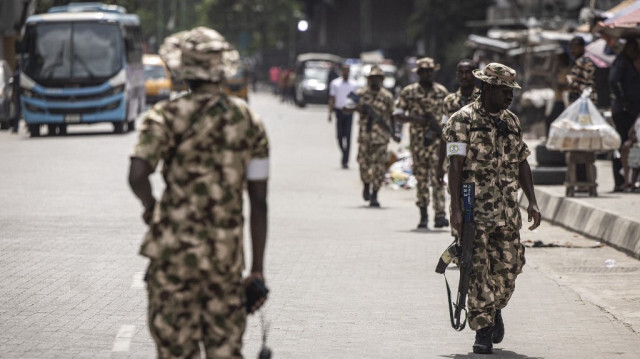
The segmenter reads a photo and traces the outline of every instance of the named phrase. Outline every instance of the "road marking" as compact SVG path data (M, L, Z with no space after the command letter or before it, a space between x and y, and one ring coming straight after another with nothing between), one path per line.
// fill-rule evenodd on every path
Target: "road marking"
M144 276L144 272L135 272L133 276L133 280L131 285L131 289L141 289L145 287Z
M131 340L135 332L135 325L123 325L119 330L114 341L112 352L128 352L129 350Z

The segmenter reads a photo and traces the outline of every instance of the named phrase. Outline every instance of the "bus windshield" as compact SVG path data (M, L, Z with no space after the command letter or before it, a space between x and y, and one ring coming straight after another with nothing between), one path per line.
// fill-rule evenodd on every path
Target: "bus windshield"
M93 83L102 81L116 74L122 68L123 56L122 36L119 28L116 24L88 22L57 22L55 23L42 23L28 28L25 36L26 48L23 67L26 74L35 80L44 84L60 83L62 79L64 83Z

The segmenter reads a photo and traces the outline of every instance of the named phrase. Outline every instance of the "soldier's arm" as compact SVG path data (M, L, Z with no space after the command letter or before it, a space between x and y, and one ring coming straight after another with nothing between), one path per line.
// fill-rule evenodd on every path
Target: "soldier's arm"
M439 147L438 156L437 166L436 170L437 178L441 185L445 185L444 178L444 169L443 167L444 163L444 159L446 155L446 142L442 139L441 139Z
M538 207L537 202L535 195L532 176L530 165L526 159L523 161L519 162L519 182L522 189L524 193L528 200L529 204L527 209L528 217L528 222L535 221L529 228L529 230L533 230L539 226L541 221L541 214Z
M129 184L136 197L140 199L145 210L143 214L143 219L145 223L149 223L151 219L151 214L156 201L152 194L152 190L149 177L154 171L159 161L165 158L168 152L169 144L169 131L163 114L164 104L157 104L153 109L146 113L141 125L138 143L134 149L131 159L129 174Z
M150 215L156 201L152 194L152 188L148 177L153 173L153 169L147 161L143 159L135 157L131 157L131 160L129 174L129 183L132 190L136 196L143 204L145 211L143 215L143 218L146 223L150 223Z
M455 234L459 236L462 232L462 199L461 195L463 170L467 154L469 120L463 115L458 112L450 118L444 127L442 137L443 142L446 142L446 154L449 158L449 169L448 173L449 183L449 189L451 197L451 227L455 230Z
M450 219L452 228L455 229L457 235L459 236L462 232L462 223L463 225L462 216L461 200L462 180L462 174L465 157L461 156L449 156L450 161L448 174L449 180L449 189L451 197L450 207L451 205L451 215Z
M250 205L250 228L252 247L252 260L251 273L263 277L264 252L265 252L267 228L268 209L267 202L267 179L263 180L257 180L249 181L247 186Z

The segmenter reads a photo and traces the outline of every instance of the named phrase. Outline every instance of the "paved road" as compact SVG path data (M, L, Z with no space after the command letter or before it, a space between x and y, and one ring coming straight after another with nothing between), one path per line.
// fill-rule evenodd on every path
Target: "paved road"
M447 230L416 231L417 214L411 191L385 189L380 193L381 209L368 209L360 199L360 183L354 160L350 170L342 170L333 127L327 124L325 108L311 106L302 110L275 101L268 95L255 95L251 103L265 119L272 142L272 180L270 186L270 230L266 272L272 295L265 311L270 324L269 341L276 358L468 358L481 357L470 353L474 333L468 330L458 333L449 328L444 279L433 272L438 256L451 240ZM144 228L139 218L140 208L126 185L127 159L136 138L135 134L111 135L109 126L71 127L69 136L29 139L25 133L15 136L0 132L0 293L0 358L151 358L155 351L146 328L144 287L141 278L147 262L136 254ZM527 263L510 306L504 312L507 334L493 358L640 358L640 262L607 247L590 248L596 243L545 223L536 233L523 232L523 240L559 243L562 247L528 248ZM251 317L245 340L245 356L255 358L260 344L259 317ZM615 267L605 268L604 260L615 259ZM160 178L155 176L156 191L162 190ZM455 281L455 270L448 275Z

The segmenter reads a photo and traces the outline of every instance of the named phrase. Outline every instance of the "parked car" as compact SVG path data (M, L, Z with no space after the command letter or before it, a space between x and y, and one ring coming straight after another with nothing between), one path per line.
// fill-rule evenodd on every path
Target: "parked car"
M145 80L146 104L152 104L162 100L169 99L172 87L171 75L163 60L158 55L144 54L143 60Z
M0 60L0 129L7 129L11 126L12 106L12 74L9 64L4 60Z
M329 82L333 78L329 75L338 68L342 64L343 59L336 55L324 53L308 53L297 56L295 71L294 100L297 106L303 107L308 103L328 103Z

